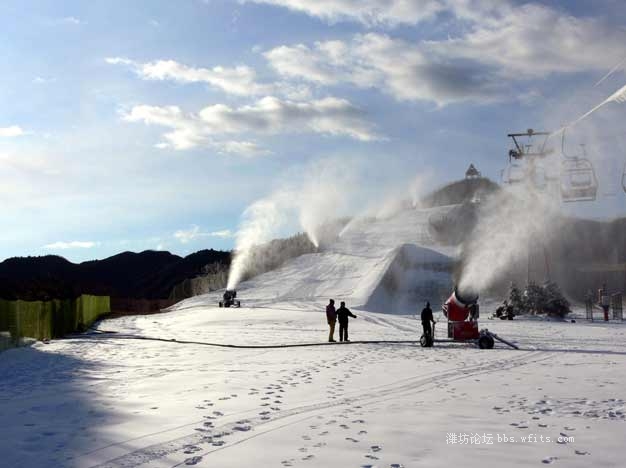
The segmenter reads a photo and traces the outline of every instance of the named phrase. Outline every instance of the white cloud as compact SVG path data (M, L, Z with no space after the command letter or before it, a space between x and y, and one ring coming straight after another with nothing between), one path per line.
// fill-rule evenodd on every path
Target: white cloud
M475 63L454 61L440 56L430 56L419 46L400 39L395 39L383 34L370 33L356 36L349 42L337 41L317 42L311 47L301 44L289 47L283 46L270 50L264 54L272 66L283 76L310 81L321 86L328 86L347 83L363 88L377 88L399 100L429 100L442 105L452 102L467 100L489 100L498 95L503 86L481 66Z
M623 55L626 31L614 28L601 19L590 17L576 17L544 5L529 3L519 7L498 18L498 22L486 21L462 38L433 44L437 53L461 59L466 59L497 67L500 76L512 79L520 77L544 77L553 73L568 73L592 70L602 70L613 65L615 58Z
M211 68L191 67L172 60L159 60L143 63L136 62L126 58L118 57L105 58L106 63L130 66L138 76L145 80L157 80L162 81L169 80L184 83L206 83L227 93L244 96L265 94L273 92L274 87L270 85L257 83L255 70L247 66L242 65L230 68L219 66Z
M21 136L25 135L25 134L24 130L20 127L15 125L7 127L0 127L0 138L8 138Z
M178 150L183 150L201 146L217 147L221 152L251 155L264 154L263 150L254 143L245 141L223 141L215 140L215 135L250 133L269 135L306 132L338 136L344 136L363 141L370 141L380 139L373 131L371 125L364 120L363 112L346 100L331 97L307 102L286 101L275 97L265 97L253 104L235 108L221 104L206 107L196 114L185 114L176 106L163 107L142 105L133 107L129 112L123 115L123 119L130 122L142 122L146 124L167 127L172 130L163 135L165 142L158 143L160 147L171 147Z
M139 77L145 80L173 81L181 83L205 83L230 94L241 96L253 96L279 94L293 100L305 100L311 98L311 89L304 84L283 81L274 83L258 83L255 70L245 65L230 68L219 66L211 68L201 68L191 67L172 60L159 60L151 62L141 63L122 57L110 57L105 59L106 63L114 65L124 65L132 68Z
M62 23L76 25L86 24L85 22L76 17L72 16L66 16L68 17L61 18L60 22Z
M308 0L240 0L244 2L249 2L274 5L283 7L331 22L343 20L355 20L367 25L381 25L414 24L420 21L431 19L437 14L445 10L447 1L441 0Z
M347 41L334 40L314 43L280 46L263 53L270 65L282 76L324 86L346 83L363 88L377 88L399 100L422 100L435 102L440 105L469 100L484 102L503 99L523 99L524 93L517 93L515 87L518 83L555 74L603 70L613 65L615 58L623 55L623 45L626 41L626 31L610 27L601 20L587 17L578 18L546 6L537 4L527 4L512 8L506 1L498 5L488 1L477 2L462 0L448 6L454 13L466 20L468 26L464 34L454 39L414 42L379 33L359 34ZM481 16L471 6L475 4L480 6Z
M45 245L43 248L49 250L57 250L80 249L87 249L96 247L101 244L99 242L83 241L74 241L66 242L61 241Z
M194 225L186 230L179 230L175 232L173 236L182 243L185 244L190 242L196 239L203 238L211 237L220 238L230 238L234 236L234 233L229 229L210 232L205 232L201 231L200 226Z

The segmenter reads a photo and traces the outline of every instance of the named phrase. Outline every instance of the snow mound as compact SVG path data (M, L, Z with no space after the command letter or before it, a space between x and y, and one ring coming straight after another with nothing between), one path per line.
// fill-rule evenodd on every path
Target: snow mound
M443 216L455 206L450 206L425 209L405 209L387 218L369 218L353 222L347 232L321 247L319 252L300 256L287 262L278 269L265 273L241 284L238 289L243 306L260 307L276 303L308 301L322 303L333 297L337 301L345 301L349 307L388 313L413 313L424 301L429 300L435 305L441 302L452 286L451 274L453 261L457 254L456 248L442 245L432 237L429 219L433 214ZM218 294L213 293L188 299L174 306L172 310L198 306L215 305Z

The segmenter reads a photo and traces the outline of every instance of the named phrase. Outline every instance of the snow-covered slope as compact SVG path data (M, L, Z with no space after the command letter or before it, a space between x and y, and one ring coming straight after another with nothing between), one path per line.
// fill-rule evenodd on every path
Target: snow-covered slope
M333 297L336 301L346 301L349 306L367 310L374 310L390 313L414 313L416 308L427 299L437 305L452 286L450 271L452 258L456 255L456 249L437 244L430 234L428 219L432 214L446 214L453 206L428 209L409 209L401 211L385 219L366 219L354 223L340 236L320 248L320 252L301 256L291 260L276 270L265 273L239 285L239 298L248 306L260 306L288 301L302 301L323 302ZM176 305L172 310L217 303L217 295L210 294L192 298Z
M467 467L504 466L518 468L548 464L578 468L590 466L616 467L623 466L626 403L622 394L626 381L626 330L623 324L482 320L481 325L521 345L517 351L497 343L494 350L482 350L465 343L438 343L432 348L422 348L416 343L422 328L416 317L383 314L408 310L414 313L418 301L450 286L449 263L456 253L435 243L429 234L428 218L451 208L408 210L388 219L362 222L316 254L302 256L269 273L241 285L242 309L219 309L215 293L181 302L168 313L105 320L99 328L117 333L97 333L5 352L0 355L0 448L3 466L26 468L173 468L185 466L236 468L251 466L268 467ZM350 338L378 342L343 344L325 343L329 336L323 307L329 297L349 302L359 317L350 322ZM270 346L262 349L214 346L210 344ZM445 323L436 326L436 337L445 338Z

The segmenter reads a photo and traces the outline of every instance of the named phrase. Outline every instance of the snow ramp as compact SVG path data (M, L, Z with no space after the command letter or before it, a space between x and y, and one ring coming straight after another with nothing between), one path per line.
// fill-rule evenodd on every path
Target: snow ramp
M428 299L436 306L452 287L452 266L457 255L456 248L440 245L432 238L429 218L434 214L445 215L453 206L425 209L406 209L386 218L368 218L352 222L348 229L333 241L321 247L319 252L303 255L290 260L277 269L258 276L239 285L238 292L243 306L260 307L289 302L312 302L319 304L334 298L336 302L345 301L349 307L385 313L414 313ZM187 299L172 308L181 308L216 304L218 296L214 293Z

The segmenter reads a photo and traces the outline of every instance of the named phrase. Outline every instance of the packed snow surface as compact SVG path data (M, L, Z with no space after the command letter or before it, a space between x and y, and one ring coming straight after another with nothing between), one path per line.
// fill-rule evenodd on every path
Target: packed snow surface
M483 306L481 325L520 345L519 351L497 343L494 350L480 350L468 343L437 343L434 348L421 348L417 342L422 328L415 315L382 314L371 301L404 245L410 244L407 271L419 276L420 264L442 263L455 253L434 245L423 228L427 212L397 221L400 234L392 238L382 220L350 232L326 250L288 262L283 268L240 285L241 309L218 309L219 294L209 294L184 301L166 313L106 320L97 326L108 333L85 335L0 353L0 444L3 466L12 467L304 467L465 467L506 466L621 467L626 453L622 437L626 430L626 328L620 323L557 322L532 320L487 321L488 307ZM328 297L347 301L358 318L350 321L350 338L355 341L399 341L395 343L326 344L328 332L324 310ZM205 343L244 345L287 345L313 343L319 346L257 349L213 347ZM445 338L445 320L437 311L437 338Z

